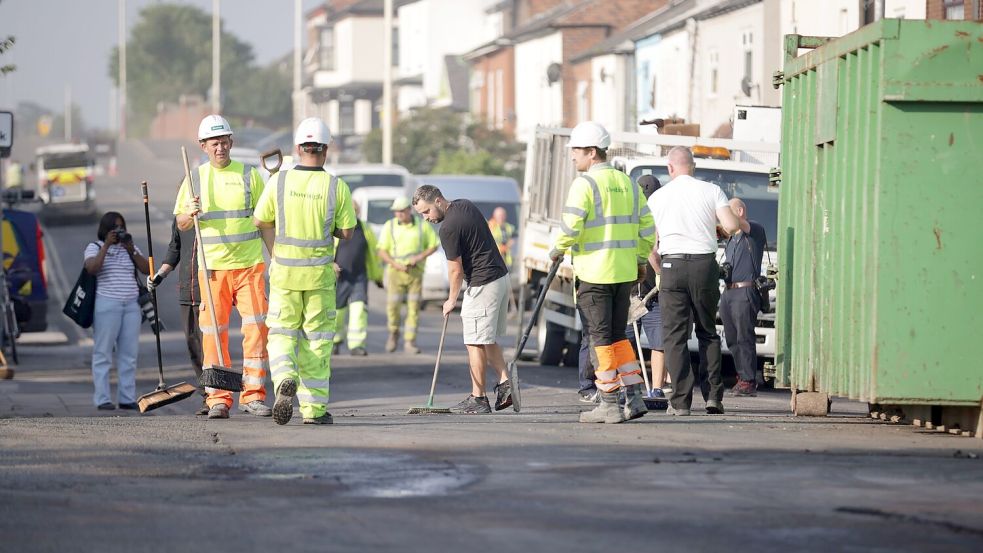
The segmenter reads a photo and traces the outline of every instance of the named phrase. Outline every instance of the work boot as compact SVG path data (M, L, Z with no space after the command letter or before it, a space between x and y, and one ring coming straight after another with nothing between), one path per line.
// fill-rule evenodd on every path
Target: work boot
M420 348L416 346L415 339L407 340L404 344L404 352L411 354L418 354L421 352Z
M642 389L642 384L635 384L626 387L626 402L623 408L625 420L633 420L644 416L648 411L644 401Z
M308 425L328 425L333 424L333 416L328 412L326 412L322 415L317 417L311 418L307 417L303 418L303 424Z
M449 410L453 413L462 414L488 414L492 413L488 398L484 396L478 397L469 394L469 396Z
M243 404L239 404L239 410L256 416L267 417L272 416L272 410L261 401L256 400Z
M351 349L350 354L350 355L355 356L367 356L367 352L365 348L363 347L358 347Z
M297 386L296 381L292 378L287 378L278 385L276 393L276 397L272 411L274 421L279 425L286 425L290 420L293 413L293 399L296 394Z
M196 410L195 415L198 416L203 416L208 415L210 409L209 408L206 401L203 400L203 402L201 406Z
M508 380L500 383L495 386L496 396L496 400L494 408L496 412L504 409L513 405L513 401L511 393L511 382Z
M332 355L336 355L339 354L340 350L340 343L334 343L332 349Z
M582 423L599 423L614 424L624 422L624 414L618 403L618 392L600 392L601 400L600 404L591 411L581 412L579 421Z
M688 408L676 408L670 403L666 410L666 414L672 416L690 416L692 411Z
M229 419L229 410L228 406L223 403L214 405L210 408L207 415L209 419Z
M712 400L707 401L705 408L707 414L724 415L724 409L721 401L710 399Z
M387 341L385 347L386 352L393 353L396 349L399 336L398 330L397 332L391 332Z
M756 382L739 380L738 382L731 391L731 395L735 397L756 397L757 386Z

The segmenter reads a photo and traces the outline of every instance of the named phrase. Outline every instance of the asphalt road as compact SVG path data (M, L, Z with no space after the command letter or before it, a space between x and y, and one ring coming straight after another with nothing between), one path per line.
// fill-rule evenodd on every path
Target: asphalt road
M432 309L422 315L421 355L384 354L383 295L372 290L369 357L356 359L344 353L333 358L331 427L302 426L297 419L284 427L234 411L231 420L209 421L191 415L198 401L188 400L145 415L96 412L92 406L88 364L92 344L53 308L51 321L67 332L68 344L24 346L16 378L0 384L0 551L263 551L459 551L482 550L592 552L604 550L731 551L983 551L983 445L980 441L869 420L865 405L837 400L828 419L797 419L788 415L788 393L768 390L755 398L725 399L728 415L672 418L658 412L618 426L579 425L573 369L522 364L524 410L484 416L405 416L406 408L425 403L439 332L439 313ZM141 247L145 244L139 179L150 180L156 254L163 256L180 162L174 145L142 145L124 145L120 177L99 183L99 208L121 210ZM95 236L95 223L47 227L54 304L79 272L82 248ZM451 317L436 404L455 404L470 388L459 317ZM161 288L165 369L170 380L191 378L177 316L175 283L169 281ZM138 388L150 392L156 383L153 338L146 326L141 341Z

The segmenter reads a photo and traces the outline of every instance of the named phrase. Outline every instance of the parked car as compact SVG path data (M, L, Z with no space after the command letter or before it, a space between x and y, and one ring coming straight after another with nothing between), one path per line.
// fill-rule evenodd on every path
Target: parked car
M352 198L359 206L358 218L367 222L377 237L386 221L394 216L390 208L395 199L404 194L404 190L399 187L374 186L359 188L352 193Z
M502 207L506 210L508 222L518 230L521 196L518 184L514 179L498 176L470 175L417 175L414 182L404 187L407 196L411 197L419 185L426 184L437 186L448 200L463 198L470 199L488 220L492 215L496 207ZM446 299L448 291L446 256L441 248L428 258L425 268L422 298L424 303L429 301ZM513 288L519 286L518 269L519 260L518 235L516 239L512 249L513 267L510 267Z
M36 215L30 212L4 207L2 222L2 237L3 269L6 273L7 284L10 297L14 305L17 321L21 332L39 332L47 329L47 305L48 299L45 269L45 253L42 240L42 230ZM4 193L4 204L12 203L9 191Z

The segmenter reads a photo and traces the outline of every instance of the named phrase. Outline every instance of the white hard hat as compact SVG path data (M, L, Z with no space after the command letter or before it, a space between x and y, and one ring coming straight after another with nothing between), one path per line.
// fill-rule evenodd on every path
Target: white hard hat
M198 140L200 141L219 136L231 136L233 132L229 123L224 117L217 115L208 115L200 122L198 133Z
M578 148L595 147L603 149L607 149L610 145L611 141L608 131L601 125L592 121L587 121L579 124L572 130L569 142L568 147L572 148L576 147Z
M326 124L319 118L312 117L302 120L295 131L294 140L295 145L299 145L307 143L328 144L331 142L331 134Z

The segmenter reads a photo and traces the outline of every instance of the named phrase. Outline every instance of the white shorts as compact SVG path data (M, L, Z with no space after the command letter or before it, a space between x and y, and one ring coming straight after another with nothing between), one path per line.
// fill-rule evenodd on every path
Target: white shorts
M507 330L509 274L490 283L480 286L469 286L464 292L461 311L461 315L463 323L463 336L465 345L486 345L496 343L497 339L506 335Z

